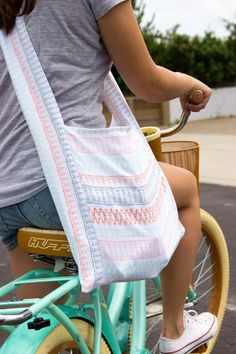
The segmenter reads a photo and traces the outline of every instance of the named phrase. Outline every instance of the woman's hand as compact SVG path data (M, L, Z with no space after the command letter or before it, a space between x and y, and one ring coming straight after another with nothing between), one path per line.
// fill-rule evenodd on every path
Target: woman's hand
M189 112L190 111L194 112L198 112L206 107L211 96L212 92L211 88L206 85L200 81L190 76L180 73L176 73L179 77L180 81L182 78L183 82L183 85L186 84L186 81L189 81L188 86L185 87L193 86L190 92L188 88L186 93L180 97L180 101L183 111ZM194 100L191 100L191 95L195 90L200 90L202 93L202 100L199 104L199 102L194 102Z

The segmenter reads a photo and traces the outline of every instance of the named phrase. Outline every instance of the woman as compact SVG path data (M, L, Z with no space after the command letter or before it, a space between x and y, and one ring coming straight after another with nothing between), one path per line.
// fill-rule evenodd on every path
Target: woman
M117 69L132 92L148 102L163 102L179 97L184 110L188 97L195 89L203 90L204 100L200 105L189 105L190 110L196 112L205 107L211 95L211 89L196 79L187 75L170 71L155 64L149 54L138 26L129 0L69 0L65 2L57 0L19 1L0 1L0 27L9 33L22 6L22 13L27 15L25 19L28 31L36 51L56 98L65 121L70 124L89 127L102 127L106 124L102 113L101 94L104 80L113 62ZM16 98L1 52L0 53L0 78L1 82L0 103L1 107L0 112L0 234L3 244L9 250L8 257L15 277L35 267L29 257L21 253L17 246L16 235L18 228L28 226L50 229L62 229L61 224L46 184L34 144ZM193 175L185 170L160 163L172 189L179 212L179 218L185 228L185 233L169 264L161 273L164 317L162 335L159 341L159 353L188 353L214 335L217 329L216 317L208 313L192 317L190 313L184 311L184 303L191 279L200 233L200 222L199 201L196 181Z

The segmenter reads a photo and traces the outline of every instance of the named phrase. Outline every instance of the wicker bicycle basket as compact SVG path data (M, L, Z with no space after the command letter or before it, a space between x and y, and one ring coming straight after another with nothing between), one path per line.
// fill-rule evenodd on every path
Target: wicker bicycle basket
M169 141L167 142L162 142L162 157L164 162L180 167L184 168L192 172L195 176L199 183L199 145L197 142L189 141Z

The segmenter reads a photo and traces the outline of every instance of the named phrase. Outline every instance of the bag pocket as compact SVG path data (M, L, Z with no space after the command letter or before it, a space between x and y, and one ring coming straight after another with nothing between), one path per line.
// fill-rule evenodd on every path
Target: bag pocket
M104 177L103 183L110 185L114 182L116 186L122 186L127 185L127 181L131 182L135 180L134 176L142 175L150 163L150 155L142 138L132 127L128 126L92 129L88 129L66 126L71 153L77 170L83 180L91 180L91 177Z

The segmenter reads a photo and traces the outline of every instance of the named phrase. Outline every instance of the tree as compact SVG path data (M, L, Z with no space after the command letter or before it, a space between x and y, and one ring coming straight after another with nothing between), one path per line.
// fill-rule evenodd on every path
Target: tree
M146 44L151 55L156 64L169 68L170 70L184 72L197 78L212 87L219 87L228 86L236 84L236 23L232 22L224 21L228 34L227 38L218 38L214 32L206 31L204 36L191 36L179 33L179 24L163 33L157 30L155 24L155 16L152 17L151 20L145 23L144 19L145 11L145 5L143 0L133 0L132 2L135 14ZM129 90L122 80L114 68L113 70L116 78L122 90L126 94L130 94Z
M225 26L228 32L228 36L226 40L227 53L228 55L228 60L225 66L225 78L226 82L236 84L236 23L230 22L225 20Z

